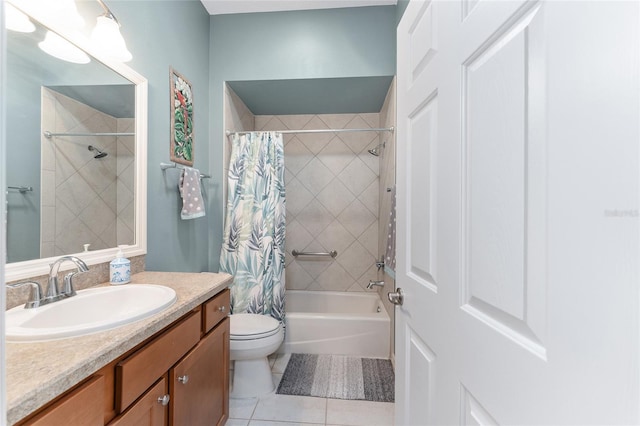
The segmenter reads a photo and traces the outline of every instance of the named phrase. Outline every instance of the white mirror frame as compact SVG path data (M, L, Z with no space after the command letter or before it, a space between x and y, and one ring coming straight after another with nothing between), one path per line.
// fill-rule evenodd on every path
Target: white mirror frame
M136 160L135 179L135 244L127 246L123 251L126 257L144 255L147 251L147 175L148 85L147 79L125 64L111 60L103 55L92 47L87 37L81 34L70 30L39 11L37 6L38 2L27 0L5 0L20 10L69 41L97 60L135 84L135 156ZM37 259L6 264L5 271L5 282L13 281L48 274L50 269L50 264L60 256ZM114 248L77 253L69 253L77 256L89 265L93 265L110 261L115 258L118 248ZM68 262L62 265L61 270L75 266Z

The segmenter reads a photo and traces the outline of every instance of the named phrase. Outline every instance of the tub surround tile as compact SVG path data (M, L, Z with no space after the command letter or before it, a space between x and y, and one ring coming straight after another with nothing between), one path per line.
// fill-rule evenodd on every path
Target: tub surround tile
M345 128L348 123L356 117L356 114L323 114L318 117L327 125L328 128L335 129L341 129Z
M349 190L338 178L334 178L317 196L318 201L320 201L335 218L353 201L353 195Z
M360 158L356 157L346 166L338 176L338 177L348 188L354 196L358 197L373 181L377 179L377 176Z
M344 252L342 257L339 256L337 259L340 264L356 281L375 263L375 257L369 253L365 247L360 242L356 241Z
M132 276L132 283L145 283L165 285L176 290L178 298L176 302L164 311L141 321L91 335L40 343L6 343L6 359L7 417L10 425L26 416L95 372L181 317L228 286L232 277L226 274L195 273L142 272Z
M371 156L367 151L381 143L376 132L358 132L354 133L329 133L285 135L285 160L287 188L287 221L297 221L295 227L287 228L287 288L313 290L347 290L354 286L353 280L361 278L369 265L359 265L355 273L342 262L339 267L350 272L350 280L339 285L329 284L326 277L338 275L339 268L327 269L345 254L362 234L363 238L359 245L366 243L368 257L366 261L372 263L378 256L378 244L370 244L375 235L374 230L369 228L378 226L378 194L380 162L382 157ZM274 115L254 117L257 130L269 129L277 130L367 128L380 128L380 113L364 114ZM323 250L338 250L338 258L328 260L291 259L292 249L302 249L322 246ZM289 236L297 242L294 248L289 242ZM358 244L351 252L351 258L358 251ZM307 241L305 247L298 247L301 240Z
M285 166L289 171L295 175L301 172L310 161L315 158L313 154L298 138L294 136L285 147Z
M345 269L337 263L333 263L318 277L317 281L325 290L332 291L345 291L353 283L353 279Z
M339 174L349 163L353 157L353 153L341 139L337 135L322 149L318 156L319 159L335 174Z
M318 234L317 240L324 246L337 251L339 255L351 245L356 239L347 230L340 221L334 220L319 236Z
M282 122L286 129L293 130L298 130L306 128L306 126L315 116L311 114L296 114L294 115L283 115L277 116ZM279 128L275 130L280 130Z
M285 268L285 273L286 289L297 290L303 290L308 288L314 280L312 276L307 273L297 262L293 262Z

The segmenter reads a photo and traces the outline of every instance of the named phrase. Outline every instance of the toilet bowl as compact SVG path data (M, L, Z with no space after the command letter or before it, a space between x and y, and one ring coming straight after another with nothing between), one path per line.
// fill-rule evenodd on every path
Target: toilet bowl
M267 357L278 349L284 338L284 330L281 323L272 317L266 315L241 313L230 315L230 359L234 361L233 380L233 385L230 397L235 398L245 398L261 396L274 390L274 385L269 364Z

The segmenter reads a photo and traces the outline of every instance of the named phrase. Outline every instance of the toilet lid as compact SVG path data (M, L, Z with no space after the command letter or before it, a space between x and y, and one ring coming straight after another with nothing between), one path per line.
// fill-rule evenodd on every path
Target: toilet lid
M230 315L230 338L236 340L245 340L256 339L270 336L278 332L280 328L280 322L268 315L240 313Z

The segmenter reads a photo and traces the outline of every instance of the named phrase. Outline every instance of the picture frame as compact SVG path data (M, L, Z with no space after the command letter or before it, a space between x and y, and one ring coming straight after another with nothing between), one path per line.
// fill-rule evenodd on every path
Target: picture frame
M191 83L182 75L174 69L170 68L171 137L170 144L170 160L174 162L193 167L194 159L193 94Z

